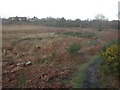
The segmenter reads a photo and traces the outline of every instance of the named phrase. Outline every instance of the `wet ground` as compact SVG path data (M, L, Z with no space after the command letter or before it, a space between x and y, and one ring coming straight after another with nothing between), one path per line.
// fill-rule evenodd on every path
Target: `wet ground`
M98 60L95 64L91 65L89 69L88 69L86 73L87 73L87 77L83 85L83 88L102 88L102 86L100 82L99 81L98 72L97 74L98 68L99 67L102 60Z

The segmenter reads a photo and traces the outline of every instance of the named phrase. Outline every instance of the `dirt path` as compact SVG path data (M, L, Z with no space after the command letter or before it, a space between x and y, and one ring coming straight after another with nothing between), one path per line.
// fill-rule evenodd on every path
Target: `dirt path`
M83 86L83 88L101 88L102 86L99 81L99 79L97 74L98 66L100 65L101 61L102 60L98 60L95 64L91 65L89 69L88 69L86 73L87 73L87 78L84 83Z

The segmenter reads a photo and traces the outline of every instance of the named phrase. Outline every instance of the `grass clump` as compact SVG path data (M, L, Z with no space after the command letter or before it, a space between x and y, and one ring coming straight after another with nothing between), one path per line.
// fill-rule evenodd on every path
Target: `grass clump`
M39 65L43 64L48 62L50 60L47 58L43 58L41 59L37 59L34 61L33 62L34 64Z
M36 38L32 38L28 37L28 38L19 39L18 41L30 40L42 40L42 38L40 37Z
M28 37L29 38L24 38L13 41L13 45L17 44L18 42L31 40L42 40L42 38L41 37L35 38L36 37L32 38Z
M25 88L27 85L27 74L26 76L24 69L23 71L20 75L19 79L18 80L18 86L21 88Z
M72 44L67 48L66 49L69 54L77 54L80 49L82 48L80 43L74 43Z
M35 49L41 49L41 47L39 46L35 46Z
M96 35L94 33L88 32L82 32L84 33L78 32L66 32L64 33L63 34L63 35L70 36L79 37L88 38L92 38Z
M100 43L96 40L91 40L88 42L90 46L95 46L99 44Z
M105 52L107 48L114 44L118 45L118 40L113 40L113 41L106 43L102 48L102 52Z

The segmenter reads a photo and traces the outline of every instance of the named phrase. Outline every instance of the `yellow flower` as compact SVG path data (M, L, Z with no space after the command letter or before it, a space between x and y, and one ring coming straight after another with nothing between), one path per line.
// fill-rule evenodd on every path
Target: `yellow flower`
M120 60L119 58L120 50L118 50L120 46L119 44L119 46L117 45L111 45L111 46L107 48L105 52L102 52L102 55L105 61L105 62L106 65L103 65L106 66L107 65L108 68L108 71L109 69L111 73L116 74L117 74L117 71Z

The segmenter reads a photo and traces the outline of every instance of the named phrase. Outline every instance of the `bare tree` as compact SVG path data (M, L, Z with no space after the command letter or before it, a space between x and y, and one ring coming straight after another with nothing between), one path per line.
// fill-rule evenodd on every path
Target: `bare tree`
M109 20L102 14L97 14L95 17L96 25L99 31L101 31L103 29L104 25L105 22Z
M95 16L95 20L104 21L108 21L108 19L102 14L98 14Z

